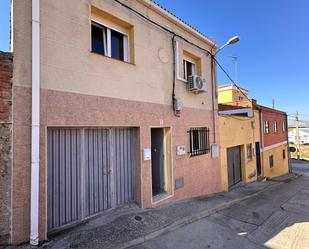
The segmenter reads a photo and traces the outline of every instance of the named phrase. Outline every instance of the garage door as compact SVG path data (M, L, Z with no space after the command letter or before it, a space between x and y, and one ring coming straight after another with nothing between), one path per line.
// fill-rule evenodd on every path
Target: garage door
M48 232L74 222L78 222L92 215L105 210L134 200L134 156L135 152L134 143L134 128L102 128L98 129L48 129L47 161L48 207Z
M229 187L234 185L242 181L241 164L241 147L239 146L235 146L237 147L228 148L227 150L228 170L228 175Z

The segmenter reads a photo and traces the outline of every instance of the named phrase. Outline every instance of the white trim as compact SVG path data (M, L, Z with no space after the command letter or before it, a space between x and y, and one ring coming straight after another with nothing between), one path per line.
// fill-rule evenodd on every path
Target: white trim
M175 50L176 50L175 57L175 61L176 71L175 69L176 73L175 71L176 75L176 79L183 82L187 83L187 80L181 77L180 74L180 68L179 61L180 63L179 52L179 43L176 39Z
M226 86L218 86L218 92L220 92L230 90L235 90L239 91L239 89L233 84ZM247 94L248 94L248 90L243 88L240 88L241 90L242 91Z
M192 64L192 74L191 76L196 74L196 63L187 59L183 59L182 63L183 61L184 72L184 76L188 77L187 74L188 69L187 68L187 63L185 62L188 62ZM189 80L184 77L184 78L187 82Z
M106 27L107 35L107 45L106 43L107 47L107 52L106 56L111 57L111 29L107 28Z
M101 19L94 16L93 17L92 15L91 20L94 22L107 28L118 32L124 35L128 36L128 31L125 32L125 31L119 29L121 26L118 25L119 27L118 30L116 26L115 28L116 24L115 26L107 24L107 23L101 20ZM125 29L127 28L122 28Z
M164 18L170 21L179 27L190 33L204 42L211 46L215 46L216 49L218 46L218 45L207 37L191 27L189 25L182 21L177 17L165 10L151 0L139 0L137 1L141 3L145 6L153 10L159 14Z
M285 142L282 142L268 146L260 150L261 152L265 152L269 150L273 149L286 144L289 142L287 141L283 141Z
M221 115L227 115L242 114L247 114L247 117L253 117L253 110L250 108L245 108L241 109L236 109L232 110L220 111L218 112L220 116Z
M124 48L122 49L124 49L123 54L124 52L124 60L125 62L129 62L129 57L130 59L129 54L129 50L130 52L129 47L129 40L127 35L124 35L123 38L123 44Z
M39 182L40 150L39 145L40 147L40 0L32 0L32 119L31 142L31 175L30 218L30 245L38 245L39 241Z

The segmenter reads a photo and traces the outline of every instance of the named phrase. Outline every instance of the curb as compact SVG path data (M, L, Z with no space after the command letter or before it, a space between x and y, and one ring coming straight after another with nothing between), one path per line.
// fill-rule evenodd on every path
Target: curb
M184 226L195 222L203 218L204 218L229 207L237 203L255 196L263 192L267 189L272 187L275 185L270 185L254 193L244 197L239 198L229 201L214 208L200 212L196 214L182 218L169 225L158 230L142 236L133 240L129 241L111 248L127 249L125 248L128 248L141 244L147 241L155 238L159 236L176 230ZM285 184L282 182L277 182L276 186L283 184Z

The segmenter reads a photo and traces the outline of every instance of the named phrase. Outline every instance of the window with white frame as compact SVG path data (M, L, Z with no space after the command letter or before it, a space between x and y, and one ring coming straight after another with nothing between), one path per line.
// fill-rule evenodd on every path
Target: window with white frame
M196 64L190 61L184 59L183 61L183 65L184 79L188 80L190 78L188 77L196 74Z
M269 121L264 121L264 134L268 134L269 132Z
M278 125L277 121L274 121L274 128L273 126L274 133L277 133L278 131Z
M282 126L282 130L284 133L286 129L285 125L285 122L283 121Z
M92 21L91 29L92 45L92 52L98 53L109 57L127 62L129 62L129 44L127 35L120 32L104 26L96 22Z

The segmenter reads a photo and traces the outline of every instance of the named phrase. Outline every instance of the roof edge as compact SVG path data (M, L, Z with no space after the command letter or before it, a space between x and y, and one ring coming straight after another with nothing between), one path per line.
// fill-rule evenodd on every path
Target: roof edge
M136 0L145 6L150 8L157 13L166 18L173 23L177 25L181 28L192 34L199 39L207 43L211 46L214 46L214 48L218 48L218 46L215 42L210 39L205 35L180 18L157 3L153 0Z

